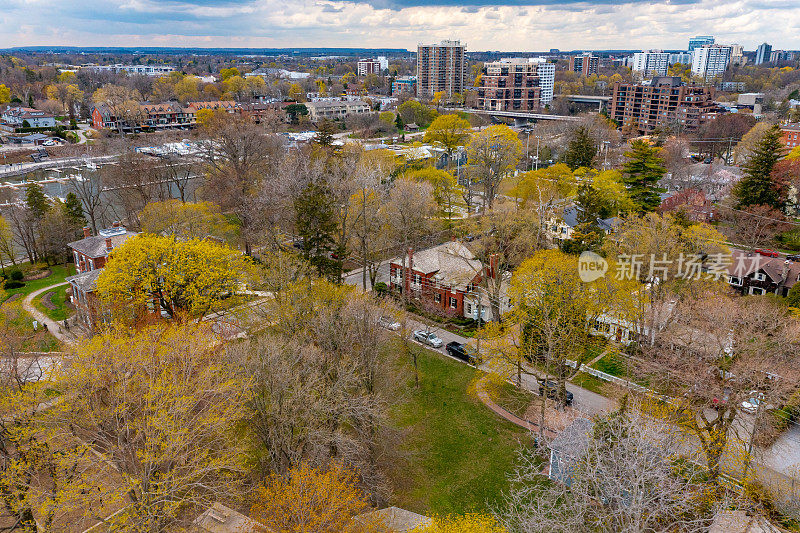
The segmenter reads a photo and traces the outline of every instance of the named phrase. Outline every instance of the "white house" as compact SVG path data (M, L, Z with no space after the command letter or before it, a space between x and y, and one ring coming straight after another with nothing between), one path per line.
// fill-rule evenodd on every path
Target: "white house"
M27 121L27 127L38 128L51 128L56 126L55 117L47 112L31 108L23 107L9 107L1 114L2 121L9 126L16 128L24 127Z

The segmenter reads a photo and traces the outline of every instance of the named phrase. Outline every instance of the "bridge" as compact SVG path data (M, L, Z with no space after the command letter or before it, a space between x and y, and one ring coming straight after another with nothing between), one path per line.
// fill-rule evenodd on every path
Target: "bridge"
M580 103L598 104L598 112L602 112L604 106L610 103L611 97L607 96L576 95L575 95L566 95L564 96L569 102Z
M526 122L532 120L540 120L567 121L571 122L580 121L580 117L557 115L519 111L505 111L477 109L458 107L459 108L449 107L445 110L463 112L495 117L513 118L515 121L515 125L522 125Z

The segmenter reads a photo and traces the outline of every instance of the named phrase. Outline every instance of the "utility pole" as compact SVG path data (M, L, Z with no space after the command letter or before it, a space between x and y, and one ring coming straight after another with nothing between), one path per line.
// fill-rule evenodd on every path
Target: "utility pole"
M538 170L539 162L539 148L540 138L537 134L536 139L537 137L536 161L535 164L536 166L536 170Z

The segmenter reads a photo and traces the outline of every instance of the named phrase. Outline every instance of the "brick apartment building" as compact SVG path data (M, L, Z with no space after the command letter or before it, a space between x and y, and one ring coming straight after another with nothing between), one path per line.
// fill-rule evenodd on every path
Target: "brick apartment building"
M715 118L718 110L714 102L715 91L714 87L685 85L678 77L656 76L647 84L615 83L609 113L610 117L623 126L631 125L641 133L648 134L659 128L674 128L681 132L694 131L704 123Z
M97 236L92 236L90 227L84 228L84 238L68 244L73 253L76 271L76 275L66 278L70 285L71 293L71 301L76 308L76 320L91 332L94 332L101 319L102 312L99 300L95 292L97 280L106 264L109 255L113 249L119 246L136 234L115 222L111 228L103 229L99 231Z
M468 84L467 77L467 64L465 54L466 46L457 41L444 40L439 44L426 45L418 44L417 61L417 96L423 98L431 98L438 92L444 92L447 97L451 97L455 94L463 94Z
M791 150L800 145L800 123L793 124L785 124L780 126L782 134L782 142L786 147L787 149Z
M477 107L484 110L501 111L529 111L536 110L552 102L555 69L555 65L547 62L540 58L507 58L498 61L485 64L486 73L481 76L480 84L478 90Z
M416 95L417 79L415 76L404 76L395 78L392 83L392 96L398 96L404 93L411 95Z
M362 59L357 62L357 72L358 76L365 76L372 74L381 75L384 70L388 69L388 61L386 57L379 57L376 59Z
M582 76L588 76L592 74L598 75L599 69L599 57L588 54L583 54L579 56L570 56L568 70L577 73Z

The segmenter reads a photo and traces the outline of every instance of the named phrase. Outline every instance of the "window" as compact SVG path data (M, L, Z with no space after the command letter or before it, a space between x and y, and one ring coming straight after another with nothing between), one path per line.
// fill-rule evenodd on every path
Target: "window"
M468 315L472 315L472 305L471 303L467 303L466 306L466 314Z
M454 297L450 297L450 307L454 309L458 308L457 307L457 299Z
M764 289L756 287L751 287L750 290L750 294L753 295L762 295L766 293Z
M434 301L437 303L441 303L442 295L438 292L437 291L434 295Z
M729 283L732 285L740 286L742 285L742 281L740 278L732 276L730 276L729 279Z
M765 274L760 272L759 272L752 274L752 278L758 281L764 281L766 278Z

